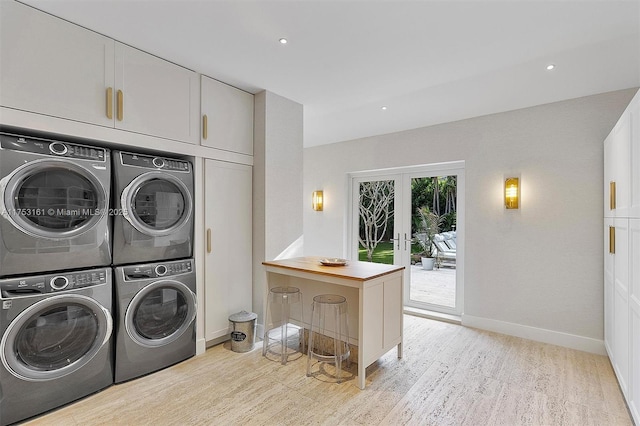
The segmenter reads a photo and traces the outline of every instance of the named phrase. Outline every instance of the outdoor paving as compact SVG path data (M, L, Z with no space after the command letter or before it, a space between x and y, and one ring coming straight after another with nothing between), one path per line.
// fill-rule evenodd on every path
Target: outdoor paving
M443 267L430 271L422 269L421 264L411 265L411 278L410 299L415 301L449 307L455 307L455 291L456 269L449 267Z

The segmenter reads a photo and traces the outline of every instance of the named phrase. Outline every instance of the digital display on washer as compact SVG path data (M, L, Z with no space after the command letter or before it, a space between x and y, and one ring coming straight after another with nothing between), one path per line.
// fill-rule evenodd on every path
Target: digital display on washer
M186 161L154 156L150 156L138 154L121 153L121 160L123 165L127 165L146 168L168 170L173 171L186 172L190 172L190 163Z
M52 156L69 158L84 159L95 161L105 161L106 155L106 150L102 148L91 147L73 143L34 138L29 138L16 135L4 134L0 134L0 143L3 149L7 149Z
M191 272L192 270L192 263L191 259L186 261L179 261L155 264L149 264L132 266L123 268L123 272L126 279L129 280L164 277Z

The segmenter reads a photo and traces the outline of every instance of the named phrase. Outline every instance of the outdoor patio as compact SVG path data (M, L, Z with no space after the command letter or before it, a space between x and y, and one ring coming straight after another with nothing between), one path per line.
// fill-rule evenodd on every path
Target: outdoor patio
M421 264L411 265L411 280L410 299L415 301L438 305L449 307L455 307L455 291L456 269L449 267L443 267L429 271L423 269Z

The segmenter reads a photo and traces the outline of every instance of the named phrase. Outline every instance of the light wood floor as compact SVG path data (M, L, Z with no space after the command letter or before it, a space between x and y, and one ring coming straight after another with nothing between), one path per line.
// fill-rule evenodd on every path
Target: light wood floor
M360 392L353 379L341 384L324 382L321 376L310 378L305 376L306 356L284 365L262 358L260 347L243 354L230 351L228 344L210 348L205 354L145 377L115 386L30 422L31 425L309 425L496 425L632 425L631 421L607 357L440 322L405 315L404 359L398 360L394 349L367 369L367 388Z

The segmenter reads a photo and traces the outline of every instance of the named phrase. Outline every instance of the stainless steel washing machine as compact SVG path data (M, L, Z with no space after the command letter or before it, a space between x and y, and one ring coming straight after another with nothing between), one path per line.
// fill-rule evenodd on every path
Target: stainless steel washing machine
M195 355L196 282L193 259L126 266L115 268L115 287L117 314L116 350L115 363L115 383L123 382L167 367Z
M0 133L0 277L15 275L100 266L111 264L111 248L109 233L109 200L111 176L110 152L106 149L62 141Z
M113 156L114 198L115 206L113 248L113 265L119 265L192 257L193 213L193 173L191 163L187 161L156 156L114 151Z
M19 421L55 408L105 388L113 383L112 304L112 270L108 268L95 269L6 279L0 280L0 360L0 425L5 425Z

